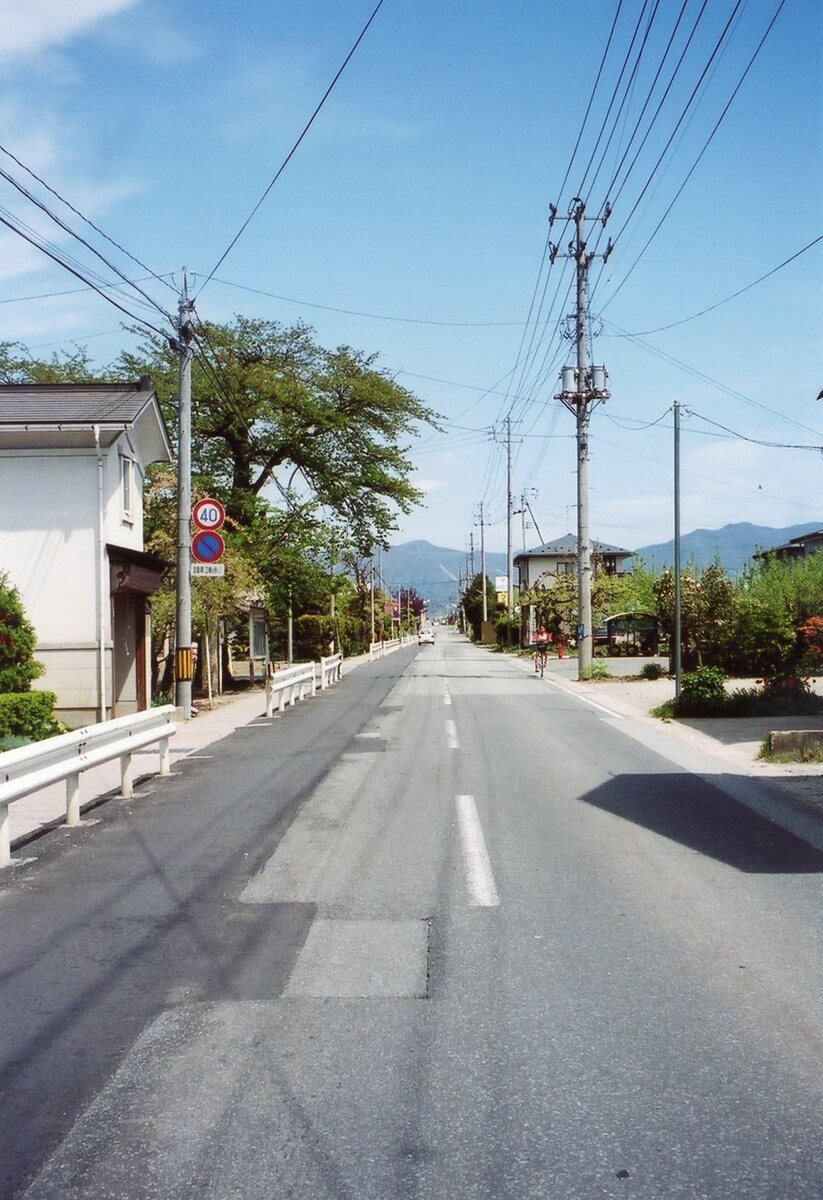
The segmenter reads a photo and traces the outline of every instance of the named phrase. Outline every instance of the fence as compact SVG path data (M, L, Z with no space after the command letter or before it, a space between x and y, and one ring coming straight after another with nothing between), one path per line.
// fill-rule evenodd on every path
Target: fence
M372 661L396 650L415 641L415 638L411 636L401 636L403 637L378 642L370 643L369 648L369 660Z
M0 868L11 863L9 804L56 782L66 781L66 826L77 826L80 821L79 779L82 772L118 757L121 761L121 796L128 797L133 794L132 755L140 749L158 742L161 776L170 774L169 741L176 731L172 718L175 707L168 705L90 726L21 748L0 753Z

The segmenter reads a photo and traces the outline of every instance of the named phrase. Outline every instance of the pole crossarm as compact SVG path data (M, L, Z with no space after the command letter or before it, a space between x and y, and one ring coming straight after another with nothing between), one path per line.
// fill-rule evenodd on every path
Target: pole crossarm
M594 219L604 227L611 213L610 205L606 203L602 217L587 218L584 201L575 196L569 208L568 219L575 224L575 238L569 243L567 257L575 260L577 278L575 320L576 366L563 368L561 375L562 388L556 397L575 417L577 448L577 498L578 618L577 639L579 676L584 679L591 672L593 653L592 602L592 564L588 498L589 426L591 414L596 406L609 398L606 368L588 363L588 270L595 258L607 259L612 247L610 241L602 257L588 250L585 234L585 223ZM552 264L560 253L558 245L549 242L549 256ZM550 206L550 228L557 216L557 208Z

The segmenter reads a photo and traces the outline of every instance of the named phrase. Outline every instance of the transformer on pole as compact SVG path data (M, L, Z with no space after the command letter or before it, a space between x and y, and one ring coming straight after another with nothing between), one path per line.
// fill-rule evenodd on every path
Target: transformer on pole
M565 366L560 373L562 391L556 396L575 417L577 448L577 495L578 621L577 636L579 677L583 678L590 673L593 653L593 636L591 598L592 584L591 543L588 500L589 425L592 409L609 397L606 367L589 365L587 346L588 301L587 296L588 268L596 255L588 251L585 238L585 203L576 197L569 210L569 219L575 223L575 240L570 243L568 257L575 258L577 283L575 320L576 366ZM611 210L607 203L603 217L596 219L605 225ZM559 247L550 244L551 262L557 257ZM551 207L550 226L556 217L556 210ZM606 260L611 250L610 242L602 258Z

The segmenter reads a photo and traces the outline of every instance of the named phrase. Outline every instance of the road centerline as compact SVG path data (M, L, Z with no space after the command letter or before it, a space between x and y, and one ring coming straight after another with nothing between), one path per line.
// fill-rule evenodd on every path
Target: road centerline
M459 794L456 798L461 843L470 905L474 907L494 907L500 904L499 898L474 797L467 794Z

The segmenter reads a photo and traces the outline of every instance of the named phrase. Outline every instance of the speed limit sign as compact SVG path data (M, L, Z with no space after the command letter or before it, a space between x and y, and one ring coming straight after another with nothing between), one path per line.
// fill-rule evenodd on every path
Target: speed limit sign
M225 520L225 509L219 501L211 498L203 498L195 503L192 510L192 521L198 529L206 531L215 531L221 529Z

